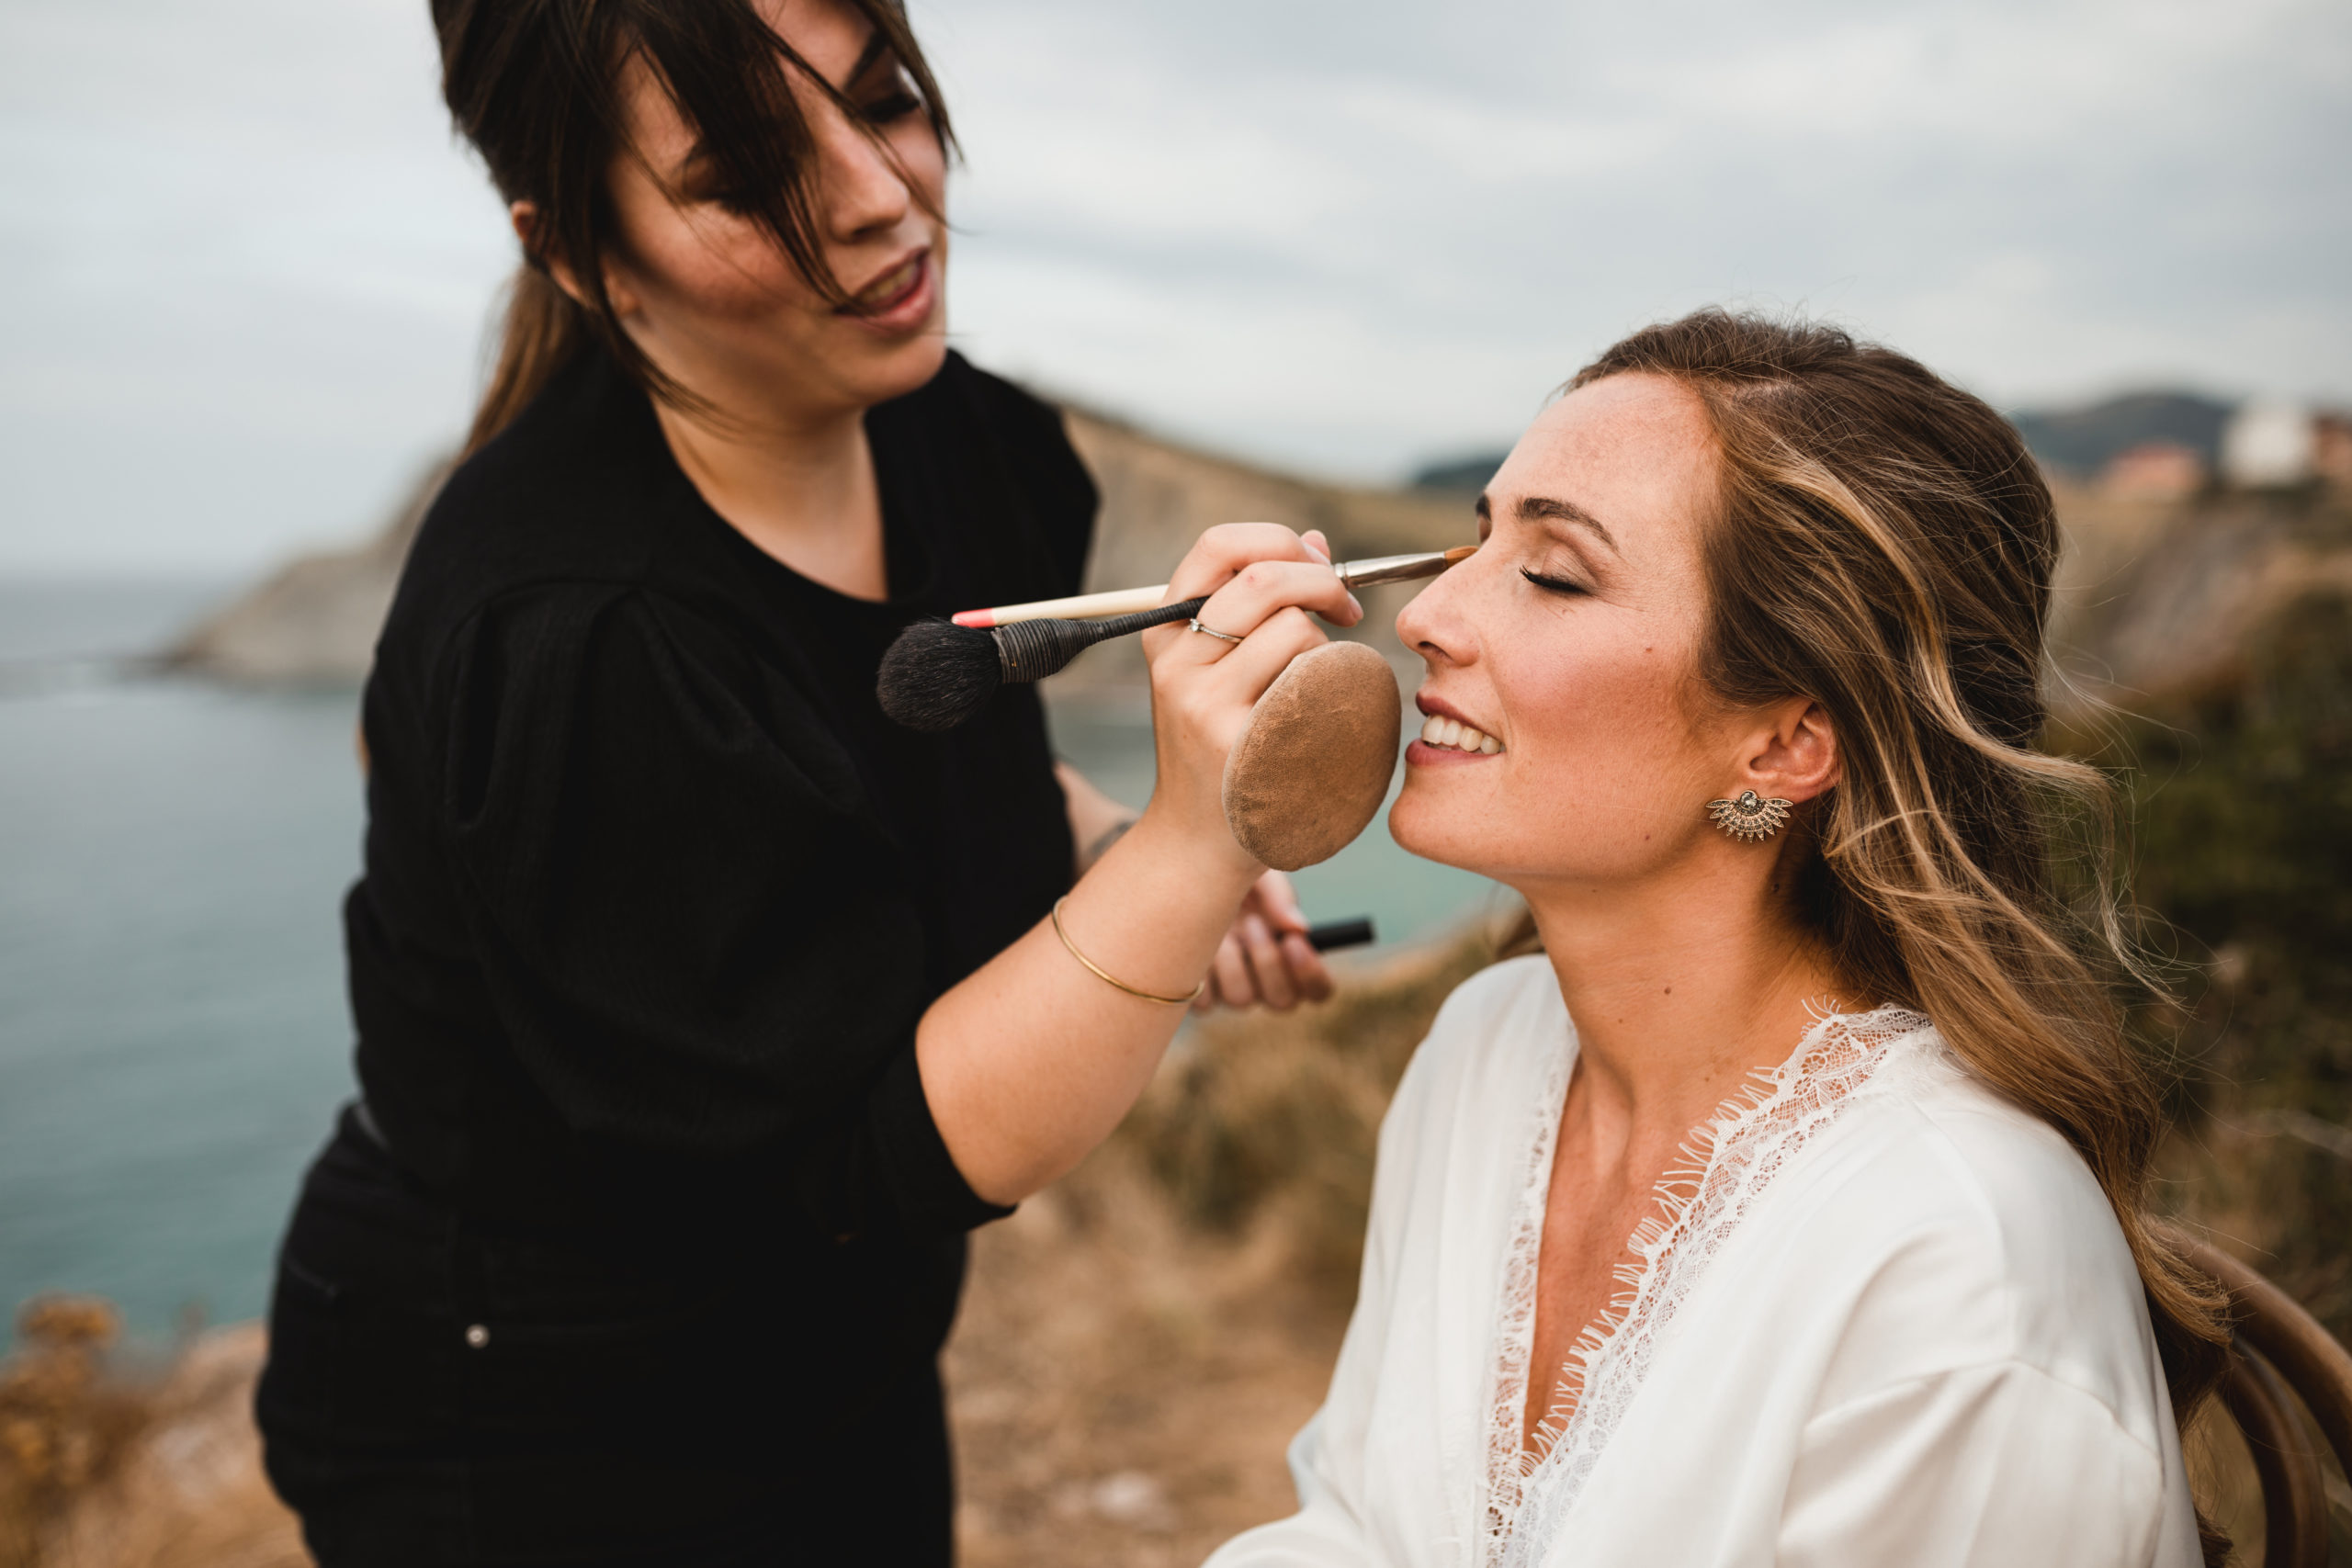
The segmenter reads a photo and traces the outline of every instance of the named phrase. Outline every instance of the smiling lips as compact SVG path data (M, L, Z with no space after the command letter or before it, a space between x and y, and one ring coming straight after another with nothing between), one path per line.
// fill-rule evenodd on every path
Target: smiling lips
M841 309L843 313L861 316L884 315L904 301L922 284L928 252L919 250L900 265L875 280L855 295Z
M1490 755L1500 753L1504 748L1496 738L1440 714L1430 714L1425 721L1420 737L1423 743L1432 747Z

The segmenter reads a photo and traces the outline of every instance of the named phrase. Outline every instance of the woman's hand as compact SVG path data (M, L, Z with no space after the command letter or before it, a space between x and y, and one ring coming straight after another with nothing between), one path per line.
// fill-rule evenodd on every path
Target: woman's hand
M1143 1089L1204 973L1214 969L1221 999L1283 1002L1329 993L1329 976L1295 932L1302 925L1287 887L1238 846L1224 818L1221 797L1225 760L1260 697L1295 656L1326 640L1306 612L1349 626L1363 614L1332 570L1322 537L1261 523L1211 529L1171 576L1170 601L1209 595L1199 618L1234 641L1168 626L1144 636L1152 674L1158 776L1148 809L1081 876L1057 912L933 1003L918 1027L916 1055L925 1097L948 1153L975 1192L995 1202L1015 1201L1067 1171L1114 1127Z
M1304 934L1308 928L1286 874L1270 869L1251 886L1231 928L1221 942L1208 976L1208 986L1193 1005L1194 1012L1205 1012L1219 1005L1238 1010L1261 1003L1276 1011L1287 1010L1301 1001L1320 1002L1333 995L1333 983L1327 966Z
M1233 839L1222 814L1222 784L1227 755L1247 725L1257 700L1296 656L1329 639L1308 618L1310 610L1336 626L1353 626L1363 612L1331 570L1328 545L1318 530L1301 536L1275 524L1225 525L1206 531L1170 578L1169 603L1210 594L1197 618L1201 625L1241 640L1228 641L1180 624L1146 632L1142 639L1150 662L1158 776L1145 819L1193 842L1197 852L1217 856L1229 872L1248 871L1256 864Z

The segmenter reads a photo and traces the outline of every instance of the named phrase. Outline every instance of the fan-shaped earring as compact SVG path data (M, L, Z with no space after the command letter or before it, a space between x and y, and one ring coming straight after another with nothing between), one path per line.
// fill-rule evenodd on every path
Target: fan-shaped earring
M1762 841L1776 833L1786 821L1793 803L1781 797L1764 798L1752 790L1745 790L1735 799L1719 799L1708 802L1707 809L1716 826L1732 838L1747 842Z

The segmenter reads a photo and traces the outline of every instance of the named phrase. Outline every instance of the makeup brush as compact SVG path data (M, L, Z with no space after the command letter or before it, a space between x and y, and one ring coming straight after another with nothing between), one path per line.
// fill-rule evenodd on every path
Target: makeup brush
M885 713L904 727L925 732L944 732L973 717L1001 684L1033 682L1060 671L1087 648L1098 642L1197 615L1206 596L1163 605L1166 584L959 613L952 621L926 620L909 625L885 653L878 674L877 695ZM1472 546L1442 551L1368 558L1337 565L1333 571L1349 589L1435 575L1476 551Z
M1166 592L1165 584L956 613L952 619L958 627L989 628L1039 618L1088 619L1125 615L1158 607ZM1332 569L1348 589L1432 576L1476 553L1476 545L1440 551L1373 558L1339 564Z
M923 732L944 732L973 717L1003 683L1034 682L1059 671L1094 643L1196 615L1207 600L1204 597L1097 620L1046 618L1023 620L984 630L936 619L918 621L906 627L885 653L878 671L877 695L884 712L901 726Z

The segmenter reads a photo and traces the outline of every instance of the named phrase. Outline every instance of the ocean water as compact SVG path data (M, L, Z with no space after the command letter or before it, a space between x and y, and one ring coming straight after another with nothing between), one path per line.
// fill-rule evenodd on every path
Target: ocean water
M143 672L129 657L157 647L233 585L212 581L0 582L0 1312L43 1290L96 1292L118 1302L137 1331L161 1333L192 1312L218 1321L262 1311L271 1253L300 1175L351 1089L338 904L358 869L364 808L355 749L356 693L251 693ZM1404 855L1377 823L1354 847L1297 879L1311 919L1372 914L1385 942L1422 936L1495 896L1490 883ZM1152 774L1148 718L1138 708L1057 702L1054 731L1061 751L1114 795L1139 805Z

